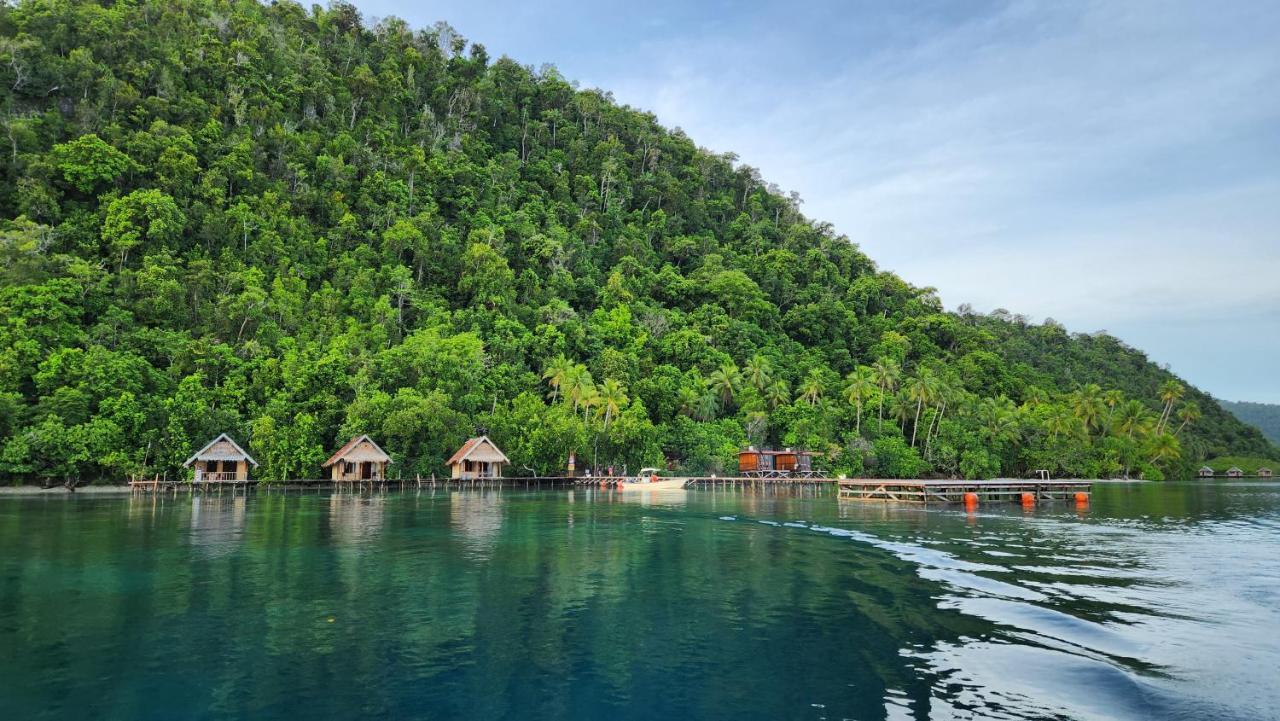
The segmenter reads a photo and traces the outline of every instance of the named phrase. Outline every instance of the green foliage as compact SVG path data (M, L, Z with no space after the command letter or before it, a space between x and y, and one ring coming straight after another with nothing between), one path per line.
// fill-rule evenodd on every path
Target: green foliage
M118 481L135 472L180 476L183 459L221 431L238 438L258 458L263 479L314 476L324 455L356 433L370 433L395 459L393 474L443 473L443 461L467 436L486 431L509 453L516 473L558 473L571 451L585 465L674 465L689 472L734 473L742 445L798 445L820 450L828 471L885 475L1022 475L1041 467L1062 475L1184 474L1204 457L1234 453L1274 457L1276 449L1209 399L1108 335L1070 335L1053 323L1035 327L1003 311L988 316L944 312L937 296L885 272L827 225L812 221L733 156L713 154L598 91L578 91L551 68L537 72L468 44L445 26L417 32L393 17L368 28L352 7L205 0L100 4L24 0L0 5L0 36L22 46L21 62L0 63L7 132L0 195L0 474L10 480L83 478Z
M1274 443L1280 443L1280 405L1262 403L1219 401L1220 405L1226 410L1244 422L1258 428L1268 440Z

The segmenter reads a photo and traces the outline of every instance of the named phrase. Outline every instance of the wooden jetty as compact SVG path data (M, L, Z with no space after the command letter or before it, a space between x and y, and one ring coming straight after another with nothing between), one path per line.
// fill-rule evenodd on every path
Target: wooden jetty
M843 500L888 501L971 505L983 501L1019 502L1025 505L1042 501L1074 501L1078 503L1087 503L1091 494L1092 482L1084 480L1007 479L975 480L869 479L840 479L839 483L839 498Z

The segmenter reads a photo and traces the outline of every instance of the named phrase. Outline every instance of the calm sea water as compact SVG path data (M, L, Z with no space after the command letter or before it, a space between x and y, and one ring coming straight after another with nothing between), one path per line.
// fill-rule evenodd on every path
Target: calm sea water
M613 492L429 491L369 496L281 493L241 497L0 497L0 719L953 719L1280 719L1280 484L1167 484L1102 485L1084 513L1065 503L1030 511L988 504L976 512L837 502L831 495L798 496L698 491L622 497Z

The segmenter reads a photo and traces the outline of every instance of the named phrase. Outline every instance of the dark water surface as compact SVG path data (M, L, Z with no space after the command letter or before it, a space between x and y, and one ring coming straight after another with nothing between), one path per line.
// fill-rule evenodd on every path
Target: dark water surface
M964 718L1126 719L1267 719L1280 717L1280 483L1101 485L1087 512L1063 503L1030 511L988 504L978 512L839 502L830 495L787 496L701 490L632 498L612 492L424 491L370 496L262 493L248 497L0 497L0 718L7 719L937 719Z

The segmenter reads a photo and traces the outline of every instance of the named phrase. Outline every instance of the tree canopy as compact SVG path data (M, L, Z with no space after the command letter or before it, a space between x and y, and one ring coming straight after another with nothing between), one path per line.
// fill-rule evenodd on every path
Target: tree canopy
M0 164L0 476L13 480L79 478L117 482L134 473L178 475L183 458L221 431L235 436L260 460L263 479L309 476L332 447L367 432L395 457L399 474L433 473L467 436L485 431L507 450L517 473L555 473L569 456L630 468L671 462L688 471L732 471L736 450L748 442L822 450L828 471L898 476L925 473L978 477L1048 469L1057 475L1181 474L1202 457L1233 454L1276 457L1275 447L1202 394L1109 335L1072 335L1053 322L1035 325L1008 313L946 312L936 294L883 271L829 225L803 217L797 203L730 154L714 154L599 90L579 88L550 67L534 70L463 39L445 24L418 30L393 17L368 25L352 6L217 0L105 2L24 0L0 6Z

